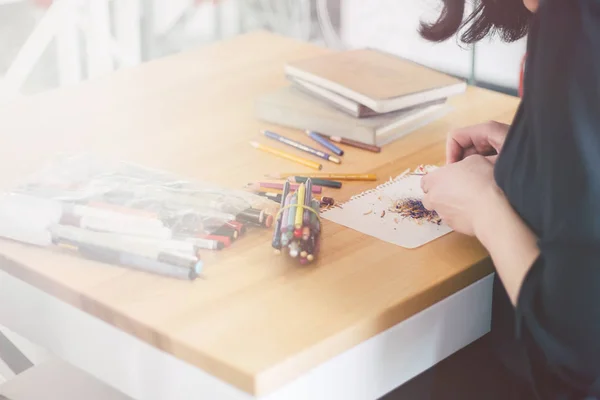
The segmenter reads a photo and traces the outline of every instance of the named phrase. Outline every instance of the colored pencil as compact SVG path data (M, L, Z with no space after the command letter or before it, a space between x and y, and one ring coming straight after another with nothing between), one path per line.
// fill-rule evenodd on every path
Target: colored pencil
M266 137L279 142L295 148L310 154L332 162L338 164L342 163L340 159L334 156L291 139L283 136L271 131L265 130L261 132L266 136Z
M301 207L297 207L296 209L295 224L294 222L295 228L296 229L301 229L303 223L303 219L304 209ZM299 206L303 206L305 205L306 195L306 189L305 184L301 184L297 192L298 194L298 204Z
M281 232L283 216L284 215L280 214L278 219L277 219L273 237L272 242L272 247L278 250L281 249ZM289 182L286 182L283 189L282 200L280 204L280 209L284 209L283 208L285 204L285 200L289 194L289 190L290 186Z
M297 177L290 177L286 179L289 181L300 183L306 182L309 180L316 185L323 187L335 188L339 188L338 189L342 187L342 183L337 181L327 180L317 178L313 178L296 176Z
M289 255L293 258L299 257L298 256L300 251L299 248L298 242L295 241L291 243L289 247Z
M305 182L306 188L305 197L304 201L304 205L308 207L312 207L311 200L312 202L312 194L311 190L312 186L312 181L309 177ZM309 211L305 209L303 211L303 225L307 225L310 220L310 211Z
M284 152L280 150L269 147L261 144L257 142L249 142L253 147L276 156L295 162L313 169L320 170L322 169L322 165L316 162L299 157L295 155Z
M334 173L305 173L280 173L268 174L264 176L270 179L284 179L297 176L315 178L336 180L339 181L373 181L377 180L377 176L374 174L356 174Z
M282 242L281 240L283 246L287 246L293 237L294 226L295 212L297 207L292 207L297 204L297 199L298 197L296 193L292 195L290 201L290 205L288 214L287 221L283 221L285 224L285 230L282 234Z
M375 145L371 145L360 142L353 140L339 137L335 136L331 136L323 135L332 141L338 143L343 144L354 147L369 151L379 153L382 148Z
M315 132L308 130L306 132L308 136L314 140L322 146L331 151L335 154L341 157L344 153L344 151L335 145L319 134Z
M320 232L320 225L319 220L315 214L311 213L311 229L313 229L316 231ZM319 214L319 201L315 199L313 199L311 205Z
M273 183L269 182L259 182L257 183L250 183L246 185L246 188L255 191L267 191L262 189L268 189L283 190L285 184L277 182ZM322 186L312 185L312 193L318 194L322 193ZM290 184L290 191L295 191L299 189L300 184Z
M321 229L319 217L321 202L313 197L310 188L312 184L312 180L308 179L305 184L301 184L298 190L294 194L288 193L283 204L284 209L278 222L281 223L281 229L275 228L273 243L277 250L276 254L286 253L292 258L297 258L300 265L306 265L314 261L319 253ZM305 208L309 206L312 210ZM286 182L286 187L290 183Z
M282 214L282 220L281 233L286 233L288 228L287 224L289 213L291 209L290 205L293 197L293 195L290 191L286 197L284 201L284 205L285 209Z

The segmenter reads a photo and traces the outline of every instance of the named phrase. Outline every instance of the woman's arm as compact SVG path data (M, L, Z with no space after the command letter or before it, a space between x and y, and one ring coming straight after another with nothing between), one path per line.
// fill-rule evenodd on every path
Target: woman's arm
M474 218L474 233L490 254L498 273L513 304L516 305L522 284L530 268L538 257L540 253L535 235L515 212L499 188L493 186L485 193L481 195L480 200L484 205L479 209L479 215Z

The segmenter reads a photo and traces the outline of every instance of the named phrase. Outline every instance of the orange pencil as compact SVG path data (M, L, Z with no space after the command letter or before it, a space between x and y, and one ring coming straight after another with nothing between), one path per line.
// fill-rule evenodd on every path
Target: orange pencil
M318 170L322 170L322 165L316 162L309 160L303 158L280 150L263 145L257 142L249 142L252 146L258 149L266 152L298 163L311 168Z

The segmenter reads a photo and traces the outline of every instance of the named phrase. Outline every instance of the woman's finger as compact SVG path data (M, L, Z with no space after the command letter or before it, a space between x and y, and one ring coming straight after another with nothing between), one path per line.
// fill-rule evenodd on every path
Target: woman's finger
M446 144L446 160L448 164L454 163L462 160L470 155L479 154L486 156L493 155L499 152L504 140L508 125L491 121L486 123L476 125L458 129L449 132Z
M460 133L453 131L448 134L446 145L446 163L449 164L457 162L464 158L464 152L466 148L472 147L472 143L470 144L466 143L462 143L455 138Z
M433 207L430 200L430 195L426 193L422 200L423 206L428 210L432 210L433 208Z

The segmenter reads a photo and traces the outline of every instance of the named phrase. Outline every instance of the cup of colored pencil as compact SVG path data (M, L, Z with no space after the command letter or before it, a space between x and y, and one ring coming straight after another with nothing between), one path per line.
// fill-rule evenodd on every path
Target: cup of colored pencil
M319 253L321 232L320 209L320 201L314 198L312 194L312 179L307 179L305 183L301 183L297 190L293 192L290 189L290 182L286 181L284 184L280 207L277 217L272 242L272 246L278 254L286 254L290 257L297 260L302 266L314 261Z

